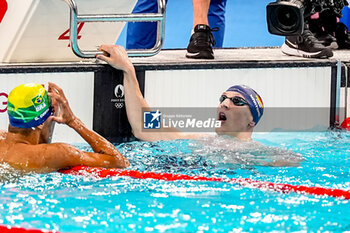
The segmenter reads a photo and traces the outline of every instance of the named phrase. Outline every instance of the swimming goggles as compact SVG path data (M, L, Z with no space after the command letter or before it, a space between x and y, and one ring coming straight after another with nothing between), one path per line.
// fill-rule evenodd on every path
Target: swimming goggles
M241 97L237 96L230 98L225 95L222 95L219 99L220 103L221 103L226 99L230 99L235 106L241 106L248 105L248 104L245 99L244 99Z

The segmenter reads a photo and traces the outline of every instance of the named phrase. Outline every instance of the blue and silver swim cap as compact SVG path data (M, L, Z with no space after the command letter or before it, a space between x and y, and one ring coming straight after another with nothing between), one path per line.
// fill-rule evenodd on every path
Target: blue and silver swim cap
M247 86L243 85L235 85L227 89L227 91L231 91L240 93L244 98L247 102L248 104L254 120L256 126L263 114L263 103L261 98L258 93L251 88Z

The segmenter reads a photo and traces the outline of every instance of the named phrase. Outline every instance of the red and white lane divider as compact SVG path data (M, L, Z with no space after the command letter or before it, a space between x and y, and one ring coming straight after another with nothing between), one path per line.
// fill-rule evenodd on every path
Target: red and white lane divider
M59 232L37 230L38 229L28 229L17 227L12 227L0 225L0 232L3 233L57 233Z
M215 177L193 176L186 175L180 174L160 173L148 172L143 172L132 170L124 170L112 168L111 169L101 168L82 166L78 166L68 170L61 170L60 172L64 174L81 175L91 174L95 176L103 178L115 176L126 176L139 179L151 179L169 181L185 180L200 181L208 181L225 182L238 184L244 187L262 189L260 190L273 191L287 193L296 192L296 193L313 195L322 196L328 196L337 198L350 199L350 190L333 189L329 188L315 187L310 187L301 185L279 184L268 182L254 180L247 178L237 178L227 179Z

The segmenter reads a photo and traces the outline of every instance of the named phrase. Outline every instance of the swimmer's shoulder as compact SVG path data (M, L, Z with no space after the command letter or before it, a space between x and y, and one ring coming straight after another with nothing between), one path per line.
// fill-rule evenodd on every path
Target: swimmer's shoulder
M7 131L0 130L0 159L2 162L4 155L5 155L7 150L8 150L8 146L5 140L7 135Z
M6 139L4 138L6 137L8 132L4 130L0 130L0 140Z
M55 171L62 168L71 161L73 157L79 158L80 150L69 144L63 143L42 144L32 145L18 143L16 146L13 146L9 149L7 154L12 155L6 158L5 157L3 161L9 164L16 169L24 171L47 172Z
M25 158L27 157L37 161L50 159L50 157L57 159L58 158L62 158L66 157L79 150L73 146L69 144L63 143L57 143L43 144L31 145L19 143L17 143L16 146L11 146L10 150L9 148L9 153L12 154L12 157L18 157L18 159Z
M60 143L58 143L40 144L36 145L38 151L48 154L59 154L59 155L75 153L75 152L80 150L70 144L58 142Z

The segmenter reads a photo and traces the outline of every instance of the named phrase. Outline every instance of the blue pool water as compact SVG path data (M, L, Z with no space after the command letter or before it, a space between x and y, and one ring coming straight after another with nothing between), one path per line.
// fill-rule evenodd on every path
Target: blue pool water
M218 182L138 180L127 177L113 177L105 179L59 174L61 173L21 175L2 166L0 175L1 181L0 192L0 224L30 228L53 230L61 232L248 232L279 232L283 231L314 232L339 232L350 231L350 201L330 197L306 195L294 193L286 194L242 187L237 184ZM322 132L318 133L256 133L254 139L262 144L248 143L240 146L234 141L216 137L198 142L185 140L152 143L146 142L134 142L118 145L119 150L130 159L132 165L131 169L135 170L230 178L250 178L255 180L350 190L350 137L349 133ZM260 166L276 160L288 161L292 167ZM89 149L88 145L78 145L82 149Z

